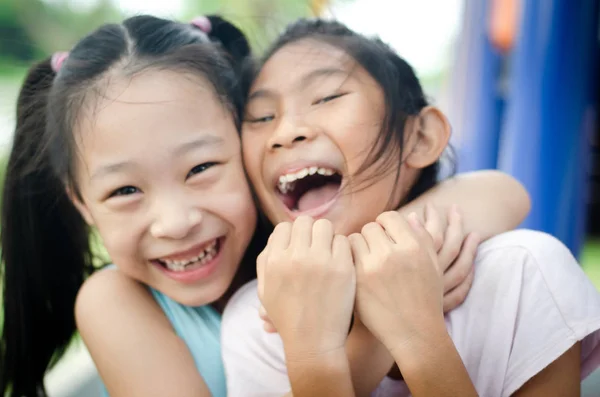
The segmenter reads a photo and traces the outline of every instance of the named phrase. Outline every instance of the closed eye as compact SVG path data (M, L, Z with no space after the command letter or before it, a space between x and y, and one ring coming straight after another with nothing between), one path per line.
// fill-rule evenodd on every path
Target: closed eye
M313 102L312 105L317 105L326 103L336 99L344 96L348 94L346 93L337 93L339 94L335 94L324 97Z
M214 166L220 164L216 162L208 162L197 165L191 169L186 178L186 179L203 172Z
M265 123L274 120L275 115L268 115L268 116L252 118L254 117L246 117L245 122L252 123Z
M121 196L126 196L141 192L141 190L136 187L132 186L124 186L117 189L110 193L109 198Z

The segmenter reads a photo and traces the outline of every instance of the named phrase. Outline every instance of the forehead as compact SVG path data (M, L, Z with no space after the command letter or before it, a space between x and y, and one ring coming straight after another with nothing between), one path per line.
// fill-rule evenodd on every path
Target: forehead
M77 142L87 159L100 155L129 155L133 152L148 153L156 146L166 149L192 137L211 133L221 135L224 139L228 134L235 138L237 134L231 113L223 103L219 100L210 83L199 77L179 72L160 70L148 70L129 78L110 78L87 106L83 108L77 124Z
M303 78L308 74L316 70L330 71L329 75L336 75L336 70L346 77L359 77L367 72L355 62L356 61L343 50L333 45L314 39L304 39L283 46L272 55L263 66L253 84L253 88L275 89Z

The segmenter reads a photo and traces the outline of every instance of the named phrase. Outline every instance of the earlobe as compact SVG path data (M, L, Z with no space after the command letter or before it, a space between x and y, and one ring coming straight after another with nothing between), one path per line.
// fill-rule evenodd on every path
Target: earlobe
M84 202L79 198L77 194L75 194L71 188L67 187L66 190L67 195L75 207L79 212L89 226L94 226L94 221L89 210Z
M425 168L438 160L447 146L450 136L450 125L445 115L438 109L431 106L423 108L415 122L406 125L413 131L407 131L411 136L409 139L409 146L410 150L405 159L406 165L412 168L419 169Z

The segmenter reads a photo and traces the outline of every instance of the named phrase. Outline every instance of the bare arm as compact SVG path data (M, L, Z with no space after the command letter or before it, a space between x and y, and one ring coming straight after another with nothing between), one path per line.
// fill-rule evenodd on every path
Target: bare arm
M494 170L484 170L461 174L441 182L431 189L411 202L399 209L400 214L407 215L412 212L416 212L420 219L424 220L424 210L427 203L432 204L442 215L447 214L452 205L457 205L462 213L464 233L476 232L485 240L496 235L513 229L519 225L529 213L531 205L529 195L523 186L515 179L507 174ZM443 221L448 217L442 216Z
M79 294L75 309L77 324L84 341L89 350L110 395L114 397L138 395L162 397L168 395L206 397L212 395L198 372L192 357L186 345L175 333L168 320L147 289L135 281L126 277L116 270L99 271L86 281Z
M478 395L466 369L443 323L437 327L432 327L429 332L422 334L422 338L417 338L409 343L402 342L396 345L397 349L392 349L392 353L413 396L417 397L440 396L438 397L467 396L477 397Z
M514 397L579 397L581 392L581 371L581 342L579 342L522 386L518 391L513 394Z

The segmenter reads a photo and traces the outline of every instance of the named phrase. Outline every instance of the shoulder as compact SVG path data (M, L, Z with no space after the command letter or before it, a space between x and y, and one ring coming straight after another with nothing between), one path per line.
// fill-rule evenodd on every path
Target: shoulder
M89 351L108 390L111 395L130 395L134 390L137 395L209 395L207 386L199 374L192 356L186 344L175 332L170 322L148 288L140 283L131 279L116 269L106 269L96 273L86 280L79 293L75 307L76 320L81 335Z
M241 307L246 307L250 306L258 309L260 305L257 289L258 282L256 279L247 283L238 289L233 295L227 303L224 313L230 312L237 309Z
M78 294L75 305L75 315L79 328L85 329L88 322L96 322L93 320L106 315L122 313L134 305L154 306L157 310L159 307L153 298L149 290L142 284L126 276L116 269L110 268L98 271L88 278L82 286Z
M232 353L232 358L244 351L253 351L246 357L254 361L270 362L275 368L281 365L285 368L283 353L283 344L278 334L271 334L264 331L263 322L259 315L260 302L257 292L257 282L255 280L250 282L237 291L227 305L223 314L221 330L222 343L224 348L223 356L226 362L230 359L227 353Z
M259 315L260 302L257 291L257 281L253 280L240 288L229 301L224 311L222 320L221 331L222 355L226 373L228 396L242 396L247 397L251 396L284 395L290 390L286 367L284 350L282 341L278 334L270 334L264 331L263 322Z
M257 286L257 280L253 280L241 287L229 300L224 310L222 318L222 335L226 335L228 332L242 325L247 330L255 329L262 332L262 321L259 316L260 301L258 297Z
M510 284L519 283L521 290L534 290L539 294L542 288L550 294L557 305L572 304L579 298L595 297L598 293L582 270L576 259L567 247L555 237L543 232L522 229L504 233L490 239L480 245L476 259L475 268L476 278L483 282L496 284L504 282ZM574 288L577 292L572 294Z
M476 259L476 271L497 273L505 273L509 275L521 268L526 268L533 272L542 275L575 275L580 278L585 277L577 261L568 248L556 238L546 233L532 230L521 229L500 234L486 241L480 245Z

